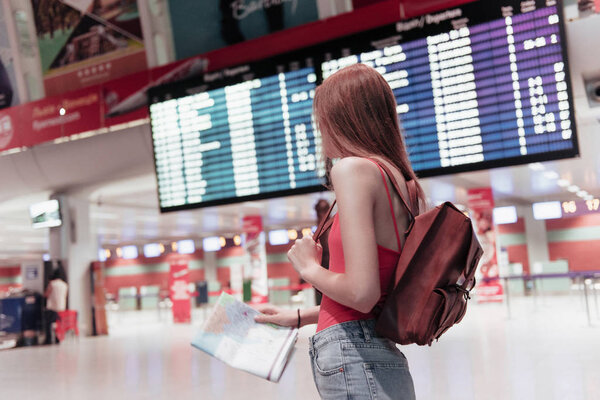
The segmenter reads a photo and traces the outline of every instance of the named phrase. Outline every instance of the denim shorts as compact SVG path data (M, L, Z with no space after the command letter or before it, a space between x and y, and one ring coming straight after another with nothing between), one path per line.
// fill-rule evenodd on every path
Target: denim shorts
M314 380L318 391L322 399L415 399L414 386L409 370L407 359L392 341L379 336L375 331L375 320L361 320L341 323L327 328L317 333L309 339L309 352Z

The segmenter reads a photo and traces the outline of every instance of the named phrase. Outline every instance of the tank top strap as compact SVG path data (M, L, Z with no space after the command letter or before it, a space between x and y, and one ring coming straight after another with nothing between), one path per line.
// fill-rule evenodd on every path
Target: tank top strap
M378 162L372 159L368 158L368 160L372 162L377 166L380 171L386 191L391 212L392 216L392 219L396 236L398 247L398 251L402 250L400 237L398 229L394 211L393 204L386 177L385 173L381 167Z

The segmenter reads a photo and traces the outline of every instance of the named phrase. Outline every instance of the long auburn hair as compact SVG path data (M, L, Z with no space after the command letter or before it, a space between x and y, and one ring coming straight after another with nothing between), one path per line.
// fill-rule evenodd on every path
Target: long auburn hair
M342 69L330 76L316 89L313 104L316 124L322 135L325 155L368 157L380 157L398 168L405 180L415 180L420 203L425 204L425 195L411 166L402 136L397 111L397 104L391 88L382 75L373 68L363 64L353 64Z

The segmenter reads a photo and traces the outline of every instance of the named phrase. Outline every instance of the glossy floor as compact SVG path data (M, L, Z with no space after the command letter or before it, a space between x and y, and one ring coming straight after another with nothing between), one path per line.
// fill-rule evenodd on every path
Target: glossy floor
M74 399L78 400L117 399L318 399L312 380L307 351L307 338L314 330L314 326L302 329L296 352L280 383L274 384L230 368L193 348L189 345L195 326L167 326L147 321L115 329L110 337L86 338L69 341L58 346L34 347L0 351L0 399ZM506 306L501 304L473 304L463 322L446 334L440 342L431 347L404 346L403 350L410 361L418 399L600 399L600 321L592 299L591 310L595 326L588 327L583 301L577 296L566 297L544 297L535 304L531 298L513 299L511 319L507 319Z

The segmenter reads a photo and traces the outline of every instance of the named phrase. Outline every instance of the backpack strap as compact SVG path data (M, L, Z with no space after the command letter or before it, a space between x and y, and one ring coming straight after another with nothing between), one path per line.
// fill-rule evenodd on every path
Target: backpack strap
M412 179L406 182L409 195L409 204L405 199L395 178L388 167L383 163L376 163L385 171L393 185L401 200L403 205L410 215L412 220L419 214L418 197L416 182Z
M333 209L336 204L336 200L334 200L331 205L329 209L324 217L319 223L317 229L313 235L313 240L318 243L319 238L330 228L333 223L333 218L329 218L331 213Z
M381 167L376 161L372 159L367 159L375 164L378 168L381 174L386 191L388 199L390 210L397 241L398 251L401 251L402 248L401 241L396 220L395 213L391 196L387 182L385 173Z

